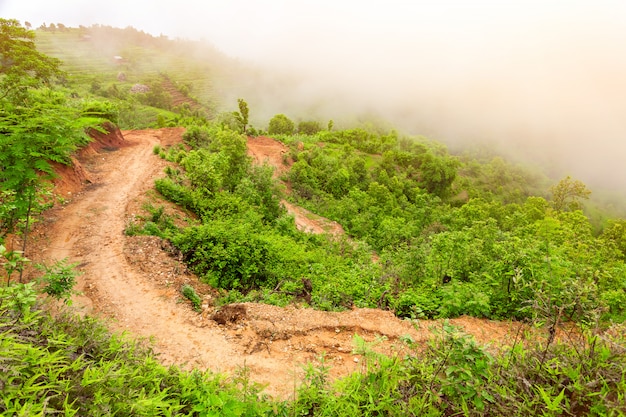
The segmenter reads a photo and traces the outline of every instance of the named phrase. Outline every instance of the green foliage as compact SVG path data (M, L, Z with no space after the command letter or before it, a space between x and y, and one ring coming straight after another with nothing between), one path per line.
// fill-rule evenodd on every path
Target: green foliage
M26 29L17 20L0 18L0 99L9 99L14 102L21 101L29 89L39 87L50 81L55 77L61 75L59 60L45 55L37 51L34 40L35 36L34 32Z
M171 110L173 106L173 100L171 95L165 88L163 82L163 77L159 76L146 80L144 85L148 86L147 91L133 92L132 88L130 91L136 98L139 102L147 106L163 109Z
M185 283L181 288L181 293L191 302L193 307L196 312L201 312L201 303L202 301L200 297L192 286Z
M181 162L186 171L186 175L192 186L199 190L208 196L221 190L224 185L228 162L224 154L220 153L212 153L204 149L194 151L190 151Z
M148 348L110 333L103 324L91 318L60 313L53 318L48 314L33 309L36 296L31 284L0 287L0 357L2 397L0 404L0 415L37 415L52 414L93 416L108 415L156 416L189 415L193 416L210 415L286 415L286 405L263 396L257 385L249 381L249 374L243 372L229 380L224 376L196 371L186 372L174 367L166 368L159 364Z
M287 178L301 205L340 223L352 237L370 245L385 258L385 267L372 266L371 260L354 263L368 274L360 274L346 263L355 261L341 249L328 248L324 256L310 238L305 245L308 255L295 248L304 243L299 233L285 223L279 201L280 195L268 167L251 167L237 133L221 126L211 124L189 130L198 149L178 154L185 172L170 171L169 179L157 181L157 189L168 198L197 213L205 225L192 230L181 231L176 242L199 273L213 284L242 291L244 300L284 303L286 293L297 297L298 290L270 291L277 283L289 289L304 272L315 285L309 303L321 309L344 308L353 305L384 306L404 317L453 317L466 314L485 318L532 317L529 300L542 299L571 319L586 320L593 305L607 306L607 316L620 317L626 313L620 305L622 285L623 257L616 247L618 228L601 238L594 237L588 219L580 212L555 212L542 197L528 197L520 203L507 204L486 195L449 206L445 204L459 162L429 142L404 143L392 134L382 137L368 131L322 132L310 138L291 137L293 163ZM352 147L379 149L401 141L402 148L392 148L379 155L368 155ZM317 145L320 138L349 142ZM310 265L308 274L300 265Z
M316 121L299 121L297 128L297 132L300 134L309 135L313 135L323 130L320 122ZM332 129L327 129L330 130Z
M249 169L249 176L242 178L241 182L237 185L234 191L236 195L240 196L253 207L262 216L264 223L269 224L275 222L285 211L280 202L280 198L282 195L282 190L277 184L273 176L274 169L266 164L261 166L251 166Z
M295 128L295 125L293 121L283 114L277 114L270 119L268 129L268 134L273 135L289 135L293 133Z
M546 196L546 187L549 181L546 176L536 169L507 161L503 158L494 154L492 150L479 149L465 152L459 156L460 165L458 171L458 176L453 187L458 196L462 198L465 193L470 198L481 198L498 201L505 204L515 203L522 204L529 196Z
M23 251L13 250L8 250L4 245L0 244L0 261L6 274L5 281L7 286L9 286L11 282L12 276L15 272L21 273L25 267L26 263L30 261L27 258L23 256Z
M433 291L426 288L418 288L412 287L394 296L389 296L385 301L398 317L417 319L422 319L436 317L438 314L438 309L440 305L440 301L437 296Z
M125 235L129 236L146 235L158 236L163 239L166 239L179 231L174 222L173 218L165 212L165 207L161 205L162 206L155 207L151 204L146 204L142 207L149 213L147 215L135 216L135 218L128 222L124 231Z
M34 318L38 314L33 309L37 300L37 294L34 281L27 283L20 283L13 285L0 286L0 311L3 315L0 315L4 320L8 320L16 316L27 323Z
M470 337L445 321L429 341L426 350L407 337L404 342L416 353L404 358L393 356L389 357L375 352L375 343L369 345L357 336L353 353L361 355L362 366L360 370L331 384L327 379L328 369L322 357L318 366L309 365L293 406L294 413L301 415L331 416L340 415L407 415L411 416L434 415L490 415L497 416L520 415L622 415L626 410L623 401L626 390L622 366L626 357L620 343L611 336L608 340L590 335L571 340L569 344L559 344L548 348L549 366L541 366L540 358L546 351L543 346L531 343L527 348L519 343L504 348L494 356Z
M79 273L75 269L78 263L68 263L68 259L66 258L55 262L51 267L44 264L37 265L37 268L44 273L40 279L44 285L43 292L57 300L63 300L66 305L71 305L71 295L74 293L73 288L76 283L76 278Z
M196 125L194 124L186 129L185 133L183 135L183 139L186 143L195 148L204 148L202 147L211 148L211 132L209 128L205 126Z
M513 401L508 403L498 402L492 408L496 413L503 414L520 409L528 410L531 414L555 415L562 414L585 415L622 415L626 410L623 404L616 404L614 400L624 398L624 372L617 372L613 367L624 360L624 349L613 350L610 345L616 341L610 336L605 340L589 332L585 332L577 336L570 338L567 343L560 343L547 347L536 345L527 349L517 346L512 349L509 355L501 358L499 371L493 381L493 390L498 397L505 396Z
M430 354L434 361L433 365L439 370L433 377L431 384L439 395L446 398L446 402L455 403L461 405L469 405L478 412L483 412L488 407L488 403L492 403L496 400L489 391L490 374L493 358L470 337L462 333L457 329L445 322L443 322L441 336L433 339L430 344Z
M243 134L247 134L247 129L249 117L249 111L248 104L242 99L238 99L238 104L239 112L233 112L233 114L238 126L238 132Z
M325 357L322 355L319 359L320 364L317 367L310 363L304 367L305 373L304 379L298 390L298 395L297 400L294 405L294 412L300 415L305 415L309 416L318 415L324 415L323 411L320 409L329 394L328 380L330 367L325 364Z
M588 199L591 192L581 181L572 179L572 178L568 176L551 188L553 208L557 211L570 211L579 210L582 208L580 200L584 199Z
M484 293L480 287L471 283L461 283L456 281L447 285L440 291L441 303L439 310L439 315L443 317L453 317L466 314L476 317L487 317L491 316L492 307L490 301L490 295Z
M623 256L626 257L626 219L613 219L608 221L606 226L603 231L602 236L603 240L609 244L614 245L616 249L620 251Z
M183 252L184 258L193 269L199 273L203 274L208 283L218 288L248 289L257 287L272 278L268 274L266 266L270 261L267 245L263 238L256 232L251 224L232 221L215 221L203 225L187 229L173 239L174 244Z
M456 169L458 165L457 161L451 158L442 157L426 154L421 162L420 168L422 176L421 181L423 185L428 191L441 197L445 196L456 176Z
M82 117L98 118L106 120L115 124L119 121L119 109L117 105L108 101L90 100L82 103L81 114Z
M44 180L53 177L52 163L70 164L70 154L89 140L84 130L88 128L97 128L102 119L81 116L81 109L74 107L65 94L43 86L51 81L54 75L60 74L58 68L59 62L40 53L35 48L33 33L22 28L17 21L0 19L0 56L3 61L0 73L0 103L2 107L0 114L0 202L0 237L15 233L22 233L24 251L33 217L47 207Z

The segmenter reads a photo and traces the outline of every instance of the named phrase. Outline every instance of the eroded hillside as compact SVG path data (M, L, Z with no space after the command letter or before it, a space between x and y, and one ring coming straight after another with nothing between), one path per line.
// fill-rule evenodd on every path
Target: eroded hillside
M212 295L215 291L203 284L180 263L170 244L155 237L125 236L124 229L140 213L147 200L158 198L153 190L154 180L162 175L167 163L152 152L155 145L166 147L180 142L183 130L179 128L164 129L119 132L114 130L110 135L96 135L96 141L78 157L74 169L65 171L57 184L57 191L68 199L66 203L50 211L42 227L31 257L40 260L68 259L78 263L81 273L78 289L83 294L74 298L74 309L84 314L94 314L107 320L113 330L127 332L133 337L150 339L162 363L231 373L243 367L248 367L252 381L267 385L266 393L286 399L294 393L294 381L301 381L304 364L324 358L332 376L337 377L360 369L364 359L354 352L353 337L358 335L369 342L375 342L375 349L390 354L407 350L404 341L409 338L421 344L430 336L429 327L441 323L422 321L418 323L398 319L390 311L356 308L342 312L322 312L296 305L283 308L268 305L248 303L216 308L212 306ZM497 345L515 331L509 323L462 318L451 321L484 342L493 341ZM260 162L266 161L283 169L288 169L276 155L283 151L281 143L265 138L250 140L249 151ZM307 214L297 207L288 205L302 228L311 231L328 230L329 221ZM202 313L198 314L181 301L180 286L186 283L193 285L203 296ZM340 225L330 228L340 234Z

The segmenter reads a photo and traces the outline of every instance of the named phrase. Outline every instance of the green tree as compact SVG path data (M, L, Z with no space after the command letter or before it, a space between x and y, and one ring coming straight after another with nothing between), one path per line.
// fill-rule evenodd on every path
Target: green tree
M211 195L222 188L223 180L224 168L226 164L225 158L220 154L211 153L205 149L189 151L186 156L180 163L185 169L187 177L194 188L199 190L206 195Z
M29 106L11 108L12 112L0 114L0 192L0 202L3 206L0 219L0 236L16 232L19 227L23 228L25 244L31 216L43 207L40 197L44 184L41 180L53 177L54 173L51 163L71 164L70 155L81 144L86 144L89 139L85 133L86 127L94 127L98 119L79 117L79 110L68 106L62 94L48 91L33 91L24 96Z
M0 19L0 115L0 205L0 239L10 233L23 232L22 251L25 251L31 217L45 206L42 197L43 179L52 177L54 173L51 162L70 164L70 154L81 144L87 143L86 127L95 127L101 119L81 118L80 109L69 105L66 95L43 87L50 84L54 77L60 75L59 61L37 52L34 41L34 33L23 28L17 20Z
M251 163L251 159L247 153L247 145L246 140L241 134L227 129L218 132L217 136L220 146L220 152L225 158L227 162L226 171L222 173L223 182L223 186L230 191L234 190L241 180L247 173Z
M456 177L457 173L458 162L450 157L440 157L436 156L431 153L426 153L423 157L420 168L422 177L421 182L424 188L430 192L441 197L445 196L448 192L452 183Z
M609 221L602 234L602 240L613 243L617 249L621 252L624 257L626 257L626 219L616 219Z
M283 114L278 114L271 118L269 123L268 132L270 135L279 134L291 135L294 132L295 126L293 121Z
M262 216L264 221L268 223L278 218L284 211L280 202L281 192L276 182L273 177L273 167L264 164L263 166L252 165L249 171L249 175L243 179L237 186L235 192L240 195L247 201L256 208L256 209Z
M249 110L248 105L241 97L238 101L239 112L233 112L234 117L237 122L239 128L239 132L245 134L247 133L247 127L249 120Z
M589 198L591 191L587 188L585 184L578 180L573 180L569 175L551 188L553 208L557 211L572 211L581 209L582 207L581 201Z
M322 129L321 124L317 121L302 121L298 123L298 133L308 135L313 135L321 131Z
M29 88L39 87L61 74L59 60L45 55L37 51L35 43L35 33L25 28L15 19L0 19L0 100L11 96L14 102L19 101Z

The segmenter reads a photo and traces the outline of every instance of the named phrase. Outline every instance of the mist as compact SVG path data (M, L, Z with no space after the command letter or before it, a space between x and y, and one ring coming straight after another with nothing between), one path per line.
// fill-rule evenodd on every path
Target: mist
M511 14L507 20L490 22L488 27L474 25L485 23L464 20L461 15L468 10L451 10L449 17L455 26L412 28L410 33L386 33L376 27L389 27L388 22L368 22L369 27L334 40L323 33L295 33L257 60L276 71L292 72L302 77L299 85L278 89L273 95L265 90L262 106L265 111L286 113L289 117L336 118L354 115L378 115L406 133L424 135L444 142L453 150L477 143L488 144L510 157L547 168L554 177L572 175L595 187L614 188L620 192L626 185L626 174L622 161L626 154L626 45L624 16L609 16L610 10L582 7L576 11L546 10L544 14L516 16L516 24L511 26Z
M133 2L133 6L112 0L106 9L74 1L31 2L27 12L23 0L4 0L0 4L0 16L32 21L34 27L42 22L62 22L70 26L104 24L120 27L131 26L155 35L204 40L248 66L247 75L228 86L226 105L240 96L249 102L252 122L263 129L272 115L283 113L295 120L354 121L369 117L382 119L408 135L424 135L443 142L453 151L480 142L518 160L547 167L555 177L571 175L593 187L609 188L621 192L626 186L626 171L621 167L626 150L626 3L617 1L497 1L469 2L454 0L405 2L400 0L352 2L270 0L263 2L239 0L228 2L183 0L156 8L151 3Z

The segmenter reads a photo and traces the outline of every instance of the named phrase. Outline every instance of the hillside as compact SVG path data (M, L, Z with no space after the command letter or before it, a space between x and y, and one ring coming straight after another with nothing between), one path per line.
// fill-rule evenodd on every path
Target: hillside
M203 47L187 41L172 41L166 38L156 38L131 28L122 30L104 26L93 26L81 29L71 28L63 32L55 32L37 31L37 47L44 53L61 59L64 69L69 72L73 81L92 80L102 76L107 77L110 82L116 81L119 73L124 72L131 82L139 82L141 77L147 77L172 72L177 75L179 81L192 83L207 100L210 96L209 76L211 69L229 60L205 44L203 50L194 51L193 47ZM188 59L196 55L197 59Z
M174 257L167 243L155 237L124 236L124 230L129 221L140 214L145 201L154 201L155 197L151 190L154 179L161 176L166 163L151 152L155 145L167 147L181 142L181 129L124 131L122 141L115 132L108 136L99 136L78 161L91 181L85 188L62 184L76 184L70 173L57 180L69 202L47 214L45 223L40 226L39 245L33 247L28 255L39 262L65 258L80 264L82 273L77 288L83 294L74 298L74 307L84 314L94 314L107 320L113 330L129 332L132 336L152 340L155 352L163 363L229 373L244 366L248 367L253 381L267 385L266 392L285 399L293 395L293 378L301 379L306 362L316 362L324 354L332 377L345 376L360 369L363 355L353 353L353 336L358 335L368 342L379 341L375 350L388 354L402 352L406 347L399 339L409 337L421 345L430 339L429 326L440 326L441 322L421 322L418 327L397 318L389 311L356 308L338 313L317 311L301 306L276 307L263 304L247 303L221 307L212 306L210 289L203 284ZM450 321L483 342L498 346L505 343L517 329L515 324L459 317ZM197 314L182 302L179 288L189 283L205 294L202 314ZM263 162L282 146L266 138L264 149L258 146L259 139L250 139L255 156ZM297 216L296 222L308 230L323 230L325 221ZM295 213L299 213L298 207L291 206Z
M575 177L554 179L481 148L453 153L442 143L423 136L408 136L373 120L349 128L311 117L294 120L282 112L271 117L265 130L253 124L248 103L239 97L236 111L219 111L222 91L247 72L226 70L240 67L205 46L143 34L133 28L43 26L40 43L63 61L38 52L32 33L15 21L0 19L0 44L3 64L0 74L0 258L3 271L0 292L0 414L15 415L321 415L622 415L625 391L626 222L590 201L592 190Z
M56 181L56 191L69 197L64 204L48 212L44 221L37 230L37 244L31 247L33 261L50 261L64 257L78 263L82 273L77 287L83 294L74 297L74 311L102 318L114 332L124 332L134 339L147 340L159 361L165 365L235 375L245 369L249 383L259 383L264 392L279 400L302 401L306 392L311 369L325 370L329 382L347 380L357 375L369 378L376 373L378 359L372 359L373 351L391 358L431 351L436 335L453 325L472 336L496 355L518 341L522 332L527 343L544 340L544 334L521 322L495 321L465 317L448 320L403 321L387 310L354 308L341 312L323 312L298 304L281 307L249 302L219 306L214 304L217 292L203 283L180 262L180 254L167 242L157 237L124 235L128 225L146 213L147 205L166 204L168 214L178 217L180 224L195 222L185 212L165 202L151 190L154 179L163 175L163 169L170 164L154 153L154 147L175 148L181 141L182 128L95 134L95 141L78 155L74 169L65 171ZM275 158L284 152L284 145L269 138L248 138L248 151L258 162L273 161L284 175L288 172L282 158ZM180 293L181 285L191 285L203 296L201 313L193 312ZM289 203L297 225L306 224L305 231L323 230L327 221L316 216L298 220L301 213L297 206ZM556 340L571 343L580 343L568 326L558 326ZM371 344L366 348L358 347L364 342Z

